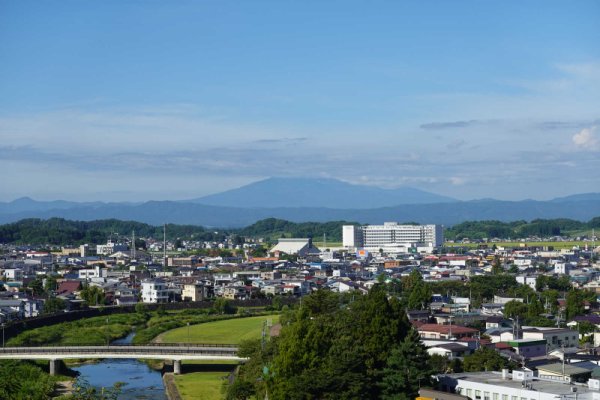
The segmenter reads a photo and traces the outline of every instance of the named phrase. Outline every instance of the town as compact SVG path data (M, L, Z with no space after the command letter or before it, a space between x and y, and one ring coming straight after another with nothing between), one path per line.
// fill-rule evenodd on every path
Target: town
M578 240L562 237L541 245L529 245L526 239L513 246L504 246L502 238L477 242L469 247L445 241L443 226L387 222L381 225L340 225L341 243L328 243L325 236L317 247L311 238L279 238L272 243L266 238L223 235L221 241L169 240L159 238L116 235L100 245L84 244L77 246L2 244L0 267L2 274L0 298L0 319L3 329L12 323L45 315L97 308L133 306L137 304L161 304L206 302L221 298L232 301L287 299L293 303L314 292L322 290L343 294L367 294L375 285L385 285L389 295L401 297L407 317L428 353L444 366L437 371L435 388L422 388L421 398L450 399L458 398L485 399L531 398L551 398L557 394L577 393L580 399L596 399L600 394L600 357L595 350L600 344L600 319L598 315L600 287L597 239L593 233ZM474 362L484 351L487 358L499 357L498 370L491 370L484 361Z

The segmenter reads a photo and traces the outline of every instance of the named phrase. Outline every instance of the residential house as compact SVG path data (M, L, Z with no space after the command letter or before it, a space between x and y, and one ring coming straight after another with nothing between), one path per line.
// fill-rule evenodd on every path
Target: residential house
M169 301L169 291L164 281L160 279L148 279L143 281L141 285L142 298L142 302L147 303L165 303Z
M477 329L456 325L423 324L417 328L417 329L422 339L450 339L454 338L458 339L463 337L474 338L478 336L479 332Z

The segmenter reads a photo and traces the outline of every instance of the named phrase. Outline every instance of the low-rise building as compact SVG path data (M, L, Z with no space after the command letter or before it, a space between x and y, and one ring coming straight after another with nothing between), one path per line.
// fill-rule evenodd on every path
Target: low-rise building
M145 303L164 303L168 302L169 298L169 292L166 286L165 282L159 279L153 280L147 280L143 281L141 286L142 296L142 301Z
M464 337L473 338L477 336L479 332L477 329L456 325L423 324L417 328L417 329L422 339L450 339L454 338L458 339Z
M547 343L550 350L563 346L565 347L576 346L578 345L579 333L569 329L557 328L529 327L522 329L522 339L530 339L545 340Z
M493 371L483 372L473 372L439 375L436 378L442 391L446 391L461 395L473 400L551 400L562 399L595 400L600 399L600 392L593 387L599 381L590 379L588 385L574 385L570 382L536 377L531 370L515 370L511 373L507 370L500 372Z
M192 284L185 284L182 291L182 300L185 301L192 301L190 302L202 301L208 298L208 287L205 285L197 283Z

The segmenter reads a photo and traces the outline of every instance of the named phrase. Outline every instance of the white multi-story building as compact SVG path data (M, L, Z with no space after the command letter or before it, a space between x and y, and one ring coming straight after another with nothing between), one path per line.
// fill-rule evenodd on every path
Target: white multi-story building
M168 302L169 296L169 292L164 281L158 279L154 280L146 280L142 282L142 302L147 303L164 303Z
M97 265L92 268L82 269L78 270L79 278L80 279L104 278L108 276L108 270Z
M126 244L114 243L112 241L108 241L107 244L103 245L97 245L96 247L96 251L97 255L109 255L119 251L124 251L128 250L128 246Z
M437 379L443 391L452 391L457 394L475 400L554 400L559 399L600 400L600 381L596 379L591 379L585 384L575 384L570 378L560 379L553 379L537 377L531 370L515 370L511 373L507 370L500 372L469 372L457 374L438 375ZM567 373L572 369L571 364L566 364ZM444 398L444 393L438 393L437 398Z
M395 222L386 222L382 225L374 225L356 226L346 225L342 227L343 241L343 246L358 248L375 249L390 247L415 247L419 246L428 247L439 247L443 245L443 227L440 225L402 225Z

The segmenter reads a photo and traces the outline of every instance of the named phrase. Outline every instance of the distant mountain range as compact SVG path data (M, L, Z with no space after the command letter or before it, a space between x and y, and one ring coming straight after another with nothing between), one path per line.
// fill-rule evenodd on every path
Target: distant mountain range
M386 189L370 186L351 184L333 179L285 178L270 178L232 190L191 200L191 202L216 206L253 208L304 207L319 207L339 209L368 209L406 204L428 204L435 203L456 202L456 199L431 193L414 188L406 187L395 189Z
M120 203L52 201L46 202L23 198L10 202L0 204L0 223L12 222L25 218L35 217L40 218L60 217L72 220L90 220L114 218L125 220L132 220L157 225L165 223L190 224L217 227L244 227L264 218L275 217L295 222L345 220L367 223L381 223L387 221L430 223L450 225L469 220L498 220L502 221L529 220L540 218L568 218L585 221L600 215L600 193L581 194L544 201L525 200L521 201L502 201L490 199L467 201L461 201L412 188L386 189L350 184L330 179L303 179L272 178L222 193L186 201L150 201L142 203Z

